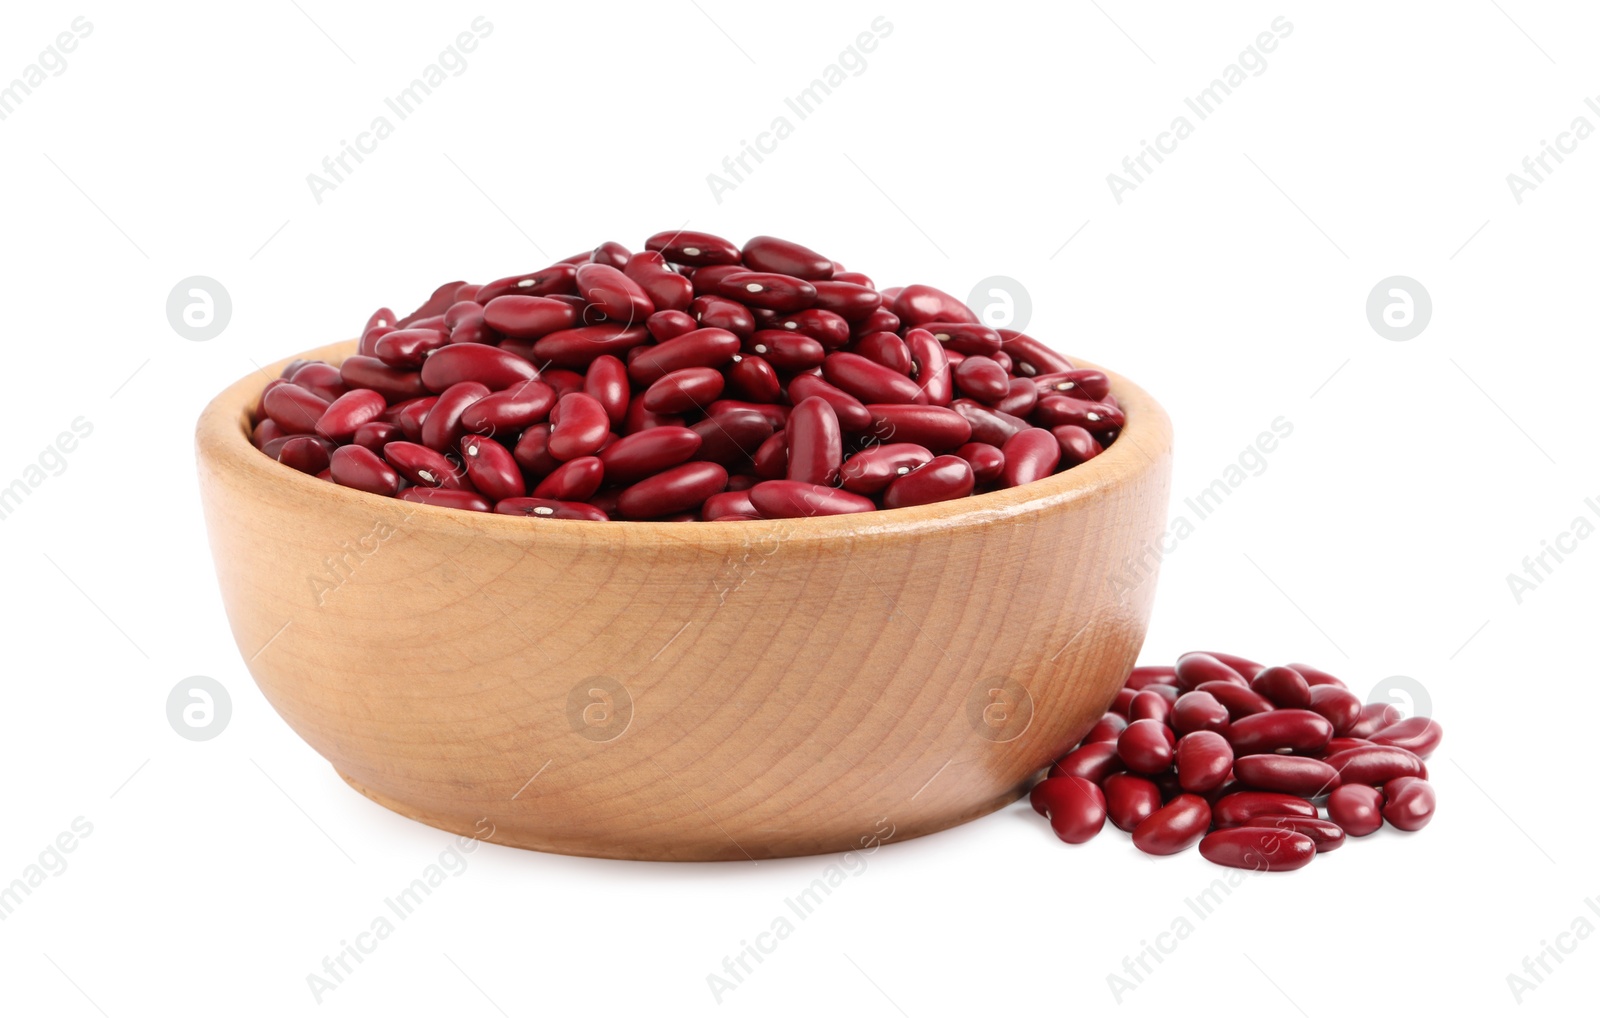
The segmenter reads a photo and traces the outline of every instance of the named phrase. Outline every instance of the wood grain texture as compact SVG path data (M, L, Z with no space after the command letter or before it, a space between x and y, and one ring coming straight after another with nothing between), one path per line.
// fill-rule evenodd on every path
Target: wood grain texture
M207 407L196 430L201 493L222 594L236 642L262 692L291 727L355 788L390 809L442 829L542 851L632 859L742 860L838 851L935 832L1005 806L1103 713L1135 660L1147 626L1155 578L1119 591L1110 578L1152 545L1165 527L1170 477L1171 425L1159 405L1127 380L1110 376L1128 425L1109 451L1087 464L1028 486L941 504L843 517L786 521L664 524L540 520L445 510L338 487L270 461L248 443L248 411L279 365L235 383ZM351 341L304 354L337 363L354 350Z

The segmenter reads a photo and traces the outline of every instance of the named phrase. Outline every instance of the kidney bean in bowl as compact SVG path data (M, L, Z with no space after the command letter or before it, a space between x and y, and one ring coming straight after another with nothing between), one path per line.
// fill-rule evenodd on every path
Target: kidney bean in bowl
M441 509L571 521L742 522L839 516L959 503L951 509L984 509L987 497L1082 469L1114 444L1138 410L1105 371L1074 362L1023 332L990 328L955 297L926 285L885 288L802 245L768 236L740 246L706 233L672 231L651 236L636 254L613 241L540 270L483 283L447 282L409 316L381 308L369 317L353 350L293 360L263 389L247 420L251 444L283 465L344 487Z

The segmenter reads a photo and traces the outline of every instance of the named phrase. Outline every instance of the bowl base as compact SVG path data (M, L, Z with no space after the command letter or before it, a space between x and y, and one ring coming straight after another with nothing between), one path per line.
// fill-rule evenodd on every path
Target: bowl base
M335 768L341 779L353 789L375 803L399 815L437 829L507 847L572 856L637 861L678 862L743 862L870 850L871 835L861 839L864 843L820 843L811 838L772 839L760 843L748 838L735 845L730 838L723 847L657 845L653 846L621 845L550 838L532 830L495 825L485 838L480 825L485 821L468 821L460 817L430 814L366 786ZM895 828L876 839L882 844L897 843L946 830L988 815L1022 798L1026 785L957 814L911 828Z

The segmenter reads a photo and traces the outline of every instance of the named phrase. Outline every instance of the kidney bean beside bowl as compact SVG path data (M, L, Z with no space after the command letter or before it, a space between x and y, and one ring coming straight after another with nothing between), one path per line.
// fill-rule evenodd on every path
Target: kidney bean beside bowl
M581 520L754 520L869 512L954 500L1030 482L1082 464L1114 442L1125 418L1101 371L1078 368L1032 336L987 327L959 300L928 285L876 289L870 278L800 244L762 235L740 246L710 234L672 230L651 236L637 254L612 241L541 270L482 283L446 282L409 316L381 307L367 319L355 353L339 365L297 359L267 386L254 411L252 443L281 463L337 484L456 510ZM1428 734L1406 732L1393 745L1410 747Z
M1338 677L1302 664L1266 667L1247 658L1216 652L1182 654L1174 666L1135 667L1107 712L1078 745L1060 756L1030 796L1034 809L1046 817L1059 840L1076 845L1099 835L1108 816L1114 826L1131 834L1135 848L1152 855L1175 855L1197 844L1202 857L1219 865L1263 872L1296 870L1354 838L1364 838L1386 825L1411 833L1429 825L1437 806L1425 761L1443 738L1442 726L1427 717L1403 718L1391 704L1368 705L1383 727L1368 732L1370 738L1350 735L1366 710ZM1229 690L1241 692L1254 700L1231 698Z

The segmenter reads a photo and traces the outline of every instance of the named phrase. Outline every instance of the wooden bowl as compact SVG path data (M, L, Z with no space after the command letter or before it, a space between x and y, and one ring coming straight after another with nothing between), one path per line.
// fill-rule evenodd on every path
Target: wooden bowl
M1140 388L1111 375L1128 424L1109 450L1089 463L1026 486L939 504L850 516L769 522L602 523L499 516L425 506L333 485L269 460L248 442L249 414L278 365L233 384L206 408L197 427L197 455L205 514L227 616L250 671L274 709L358 791L390 809L437 828L540 851L629 859L742 860L841 851L928 834L982 816L1016 799L1051 760L1078 741L1110 703L1140 651L1153 598L1155 546L1167 519L1171 433L1166 413ZM336 363L355 349L350 341L303 354Z

